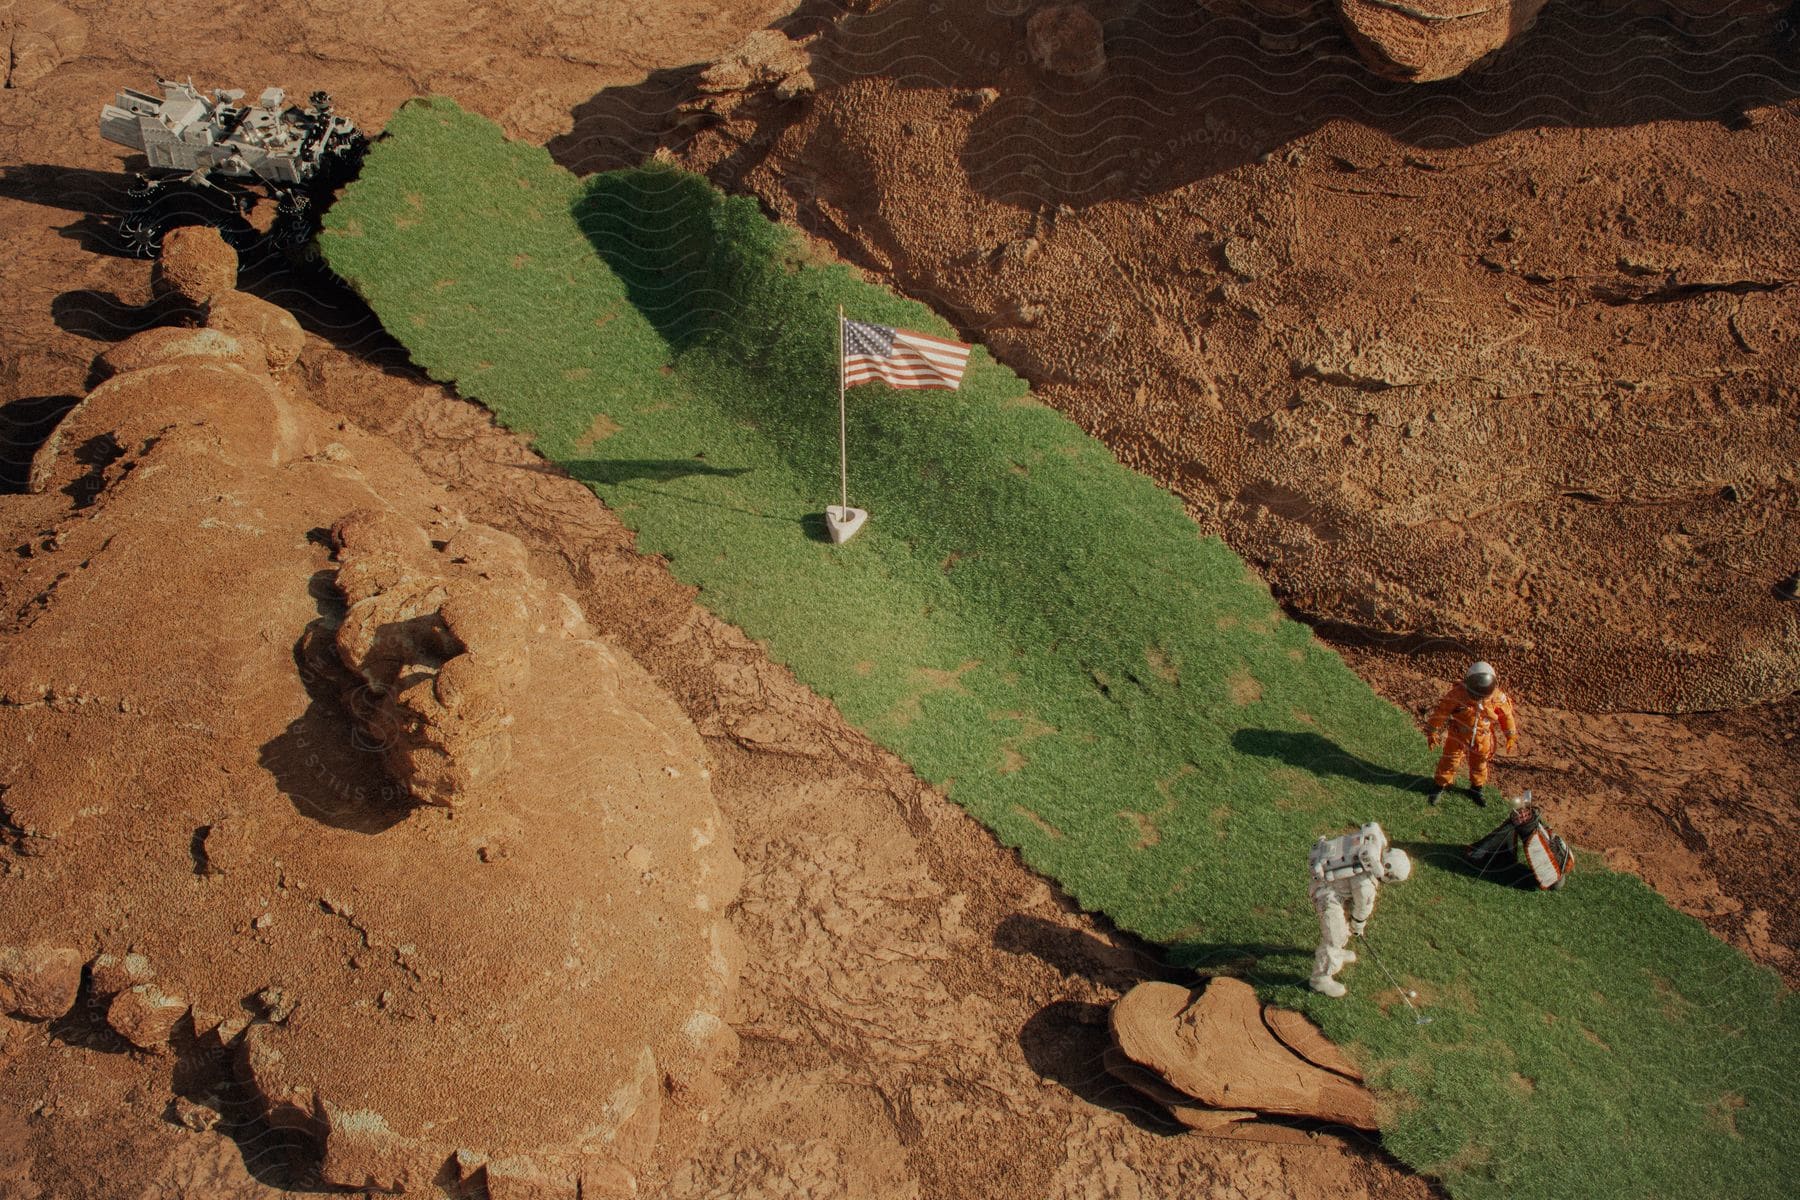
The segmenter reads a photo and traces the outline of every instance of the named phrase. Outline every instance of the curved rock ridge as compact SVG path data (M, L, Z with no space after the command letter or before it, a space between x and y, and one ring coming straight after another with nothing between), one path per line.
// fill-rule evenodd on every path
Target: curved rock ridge
M396 448L315 407L287 369L304 341L289 314L252 296L214 291L204 327L146 329L105 352L102 382L69 412L34 462L32 497L49 521L17 582L25 610L0 633L0 830L11 864L1 880L0 1008L14 1025L72 1016L131 1049L232 1068L271 1125L312 1139L321 1180L336 1187L425 1194L435 1181L483 1182L491 1196L627 1196L677 1107L684 1138L704 1129L737 1046L729 1022L743 953L726 915L743 878L696 729L639 665L596 633L579 607L535 571L519 541L469 519ZM221 329L212 318L235 311L254 317Z
M1184 1126L1216 1133L1243 1132L1237 1127L1261 1115L1308 1119L1370 1131L1379 1127L1375 1102L1354 1065L1300 1014L1263 1007L1248 983L1221 975L1195 990L1164 982L1145 982L1134 987L1116 1003L1109 1018L1113 1041L1106 1064L1110 1072L1174 1114ZM1258 1138L1269 1133L1270 1126L1252 1125Z

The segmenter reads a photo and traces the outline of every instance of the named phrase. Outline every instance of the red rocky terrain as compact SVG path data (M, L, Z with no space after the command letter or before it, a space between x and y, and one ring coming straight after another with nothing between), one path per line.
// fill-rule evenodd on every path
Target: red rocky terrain
M867 1196L1428 1195L1362 1134L1286 1125L1226 1138L1116 1075L1123 1041L1172 1072L1169 1044L1109 1025L1112 1002L1138 985L1191 987L1145 948L1080 914L675 582L588 492L413 369L351 295L279 264L178 258L157 274L110 251L126 156L93 131L100 104L165 72L208 86L324 88L367 129L414 93L444 92L585 171L665 151L762 200L833 254L938 307L1227 538L1387 696L1417 711L1471 652L1500 661L1521 703L1527 743L1500 781L1533 788L1560 832L1648 882L1752 956L1796 978L1794 609L1773 588L1800 560L1794 527L1796 88L1739 9L1616 15L1552 4L1476 72L1442 85L1383 82L1330 9L1098 3L1048 18L1016 0L970 5L946 31L924 4L280 4L233 12L192 2L51 4L0 5L9 52L0 126L0 814L0 1197L260 1197L332 1184L453 1195ZM1253 1041L1340 1066L1267 1012ZM1436 45L1388 61L1449 61L1471 49ZM1255 1033L1253 1005L1220 1013Z

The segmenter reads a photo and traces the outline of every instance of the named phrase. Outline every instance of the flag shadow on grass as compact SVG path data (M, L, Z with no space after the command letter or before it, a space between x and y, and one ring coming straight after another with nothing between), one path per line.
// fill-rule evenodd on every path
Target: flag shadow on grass
M1336 776L1367 784L1387 786L1410 792L1429 792L1433 784L1431 776L1402 770L1368 760L1346 751L1333 740L1311 731L1289 731L1248 727L1232 734L1232 744L1239 752L1278 760L1321 776Z
M831 540L823 512L809 512L797 518L770 515L720 501L682 495L646 485L650 483L666 483L693 476L739 477L753 469L748 467L717 467L694 459L646 460L573 460L560 464L520 464L521 469L566 472L571 478L594 485L652 492L662 498L726 510L762 520L798 525L806 539L828 544Z
M753 470L748 467L717 467L697 458L669 459L572 460L561 464L572 477L583 481L615 486L637 481L668 482L692 476L708 476L736 478Z

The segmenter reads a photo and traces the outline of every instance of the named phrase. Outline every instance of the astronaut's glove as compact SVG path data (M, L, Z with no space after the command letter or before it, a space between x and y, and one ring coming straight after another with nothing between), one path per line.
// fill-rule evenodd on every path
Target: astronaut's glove
M1351 934L1356 937L1362 937L1366 929L1366 921L1351 921L1350 926Z
M1439 745L1440 737L1437 731L1428 731L1426 735L1428 749L1434 749Z

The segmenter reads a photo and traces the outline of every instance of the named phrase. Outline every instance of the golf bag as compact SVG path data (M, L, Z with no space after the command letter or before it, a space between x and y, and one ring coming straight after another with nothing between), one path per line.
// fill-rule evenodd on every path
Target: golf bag
M1560 887L1573 862L1573 853L1562 839L1551 831L1535 809L1527 809L1509 817L1497 828L1467 849L1464 854L1470 861L1485 868L1505 854L1515 862L1521 849L1540 890L1552 890Z

